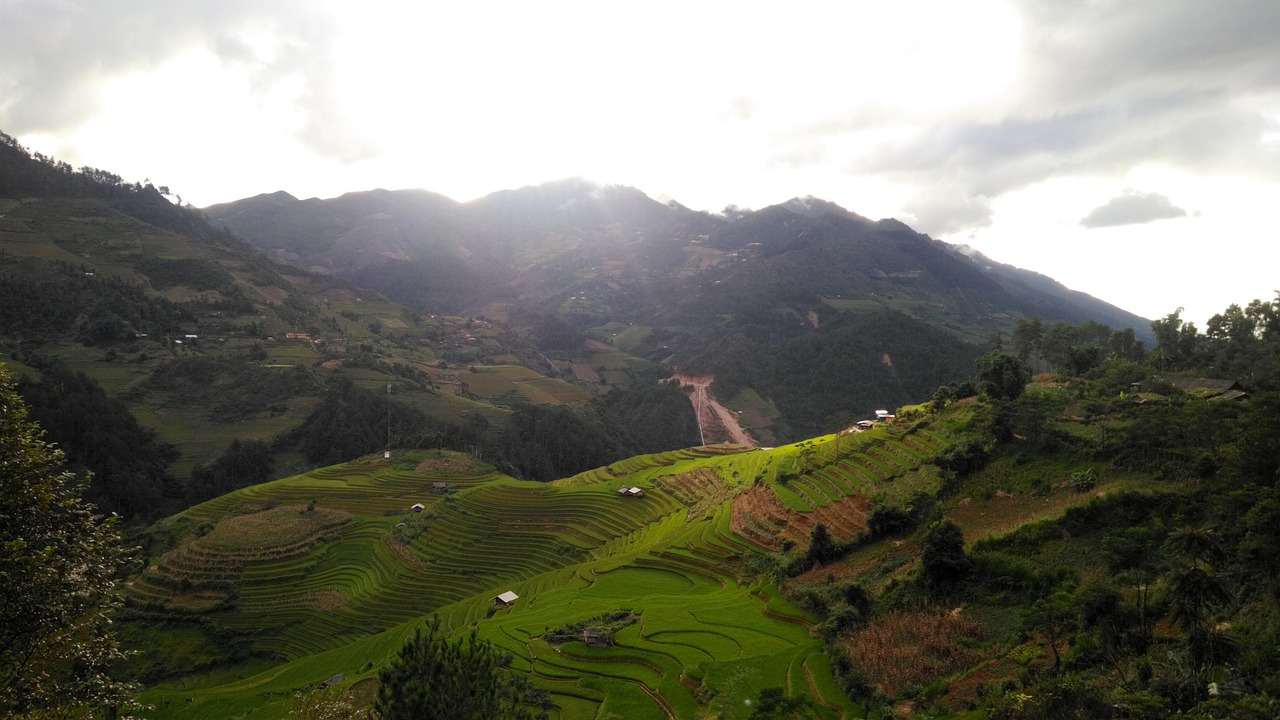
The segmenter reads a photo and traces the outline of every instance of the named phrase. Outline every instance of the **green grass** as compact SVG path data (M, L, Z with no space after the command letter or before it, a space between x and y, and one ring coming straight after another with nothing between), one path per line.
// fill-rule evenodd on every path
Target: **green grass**
M218 625L252 633L254 650L288 660L250 676L198 674L150 688L143 700L156 707L154 717L282 717L290 693L342 671L353 681L374 676L415 625L434 612L458 633L470 627L514 656L513 666L553 695L560 718L697 716L707 710L692 693L690 677L725 689L719 696L757 697L762 686L785 683L799 664L824 687L835 687L828 667L806 660L820 655L821 643L807 630L811 619L772 593L761 593L742 583L730 560L751 547L728 531L732 474L761 462L763 453L720 454L694 449L633 458L616 468L629 484L647 488L645 498L618 498L615 473L601 471L546 485L516 481L474 464L432 453L412 453L392 461L370 458L257 486L202 504L167 522L178 543L129 583L130 605L197 617L201 599L232 598L222 609L204 613ZM640 620L618 632L611 647L595 648L573 641L554 651L540 639L547 631L621 608L630 608ZM150 637L153 662L172 665L201 650L200 638L187 631L166 644ZM426 530L411 542L396 540L397 522L424 523ZM507 589L521 596L513 606L494 611L492 597ZM744 717L743 708L715 702L726 717ZM432 493L431 482L448 481L449 493ZM406 512L414 501L427 506L421 515Z

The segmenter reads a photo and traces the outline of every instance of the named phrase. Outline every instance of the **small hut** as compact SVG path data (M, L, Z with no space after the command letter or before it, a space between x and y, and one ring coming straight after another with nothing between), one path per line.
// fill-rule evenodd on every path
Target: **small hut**
M414 512L422 512L426 507L421 503L416 503L410 508Z
M513 604L520 597L512 591L505 591L494 598L496 605L505 607Z
M590 647L608 647L612 645L611 638L598 630L590 628L582 630L582 641Z

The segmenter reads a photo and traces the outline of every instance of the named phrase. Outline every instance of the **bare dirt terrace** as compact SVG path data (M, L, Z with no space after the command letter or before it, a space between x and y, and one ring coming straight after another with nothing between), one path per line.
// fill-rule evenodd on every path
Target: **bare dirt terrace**
M758 444L742 426L736 412L721 405L709 391L715 377L711 375L697 377L677 373L670 378L689 390L701 430L703 445L724 442L753 446Z

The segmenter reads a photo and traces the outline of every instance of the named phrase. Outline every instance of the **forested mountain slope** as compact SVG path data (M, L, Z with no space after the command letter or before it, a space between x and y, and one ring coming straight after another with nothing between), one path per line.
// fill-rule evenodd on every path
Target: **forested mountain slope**
M932 386L966 376L992 332L1006 332L1018 318L1037 316L1049 321L1096 321L1151 337L1145 320L1035 275L975 258L893 220L871 221L828 202L805 197L760 210L714 215L651 200L633 188L568 180L493 194L465 204L418 191L352 193L330 200L300 200L278 193L206 208L209 218L287 262L341 276L429 312L473 312L520 327L546 326L548 319L624 351L634 362L653 363L715 378L717 397L743 412L750 429L762 443L796 439L869 414L874 408L918 398ZM857 371L875 375L901 357L890 382L866 382L833 398L818 378L834 369L849 370L849 352L860 358ZM896 330L873 337L837 329L838 340L827 342L827 327L887 326ZM534 330L540 348L552 358L561 348ZM928 369L907 358L940 348ZM814 356L812 348L842 346L839 357ZM952 350L958 339L973 346L967 353ZM817 405L817 410L799 415L795 408Z
M29 404L51 439L65 449L73 466L95 472L89 495L105 512L154 517L247 484L368 453L392 443L458 447L504 460L507 471L529 477L558 476L636 452L688 445L698 437L691 407L677 388L658 385L642 368L620 370L602 390L577 384L570 362L553 366L528 338L493 320L409 310L368 289L271 260L229 232L213 228L199 212L171 201L168 189L127 182L109 172L66 165L28 152L6 135L0 143L0 344ZM584 339L569 333L584 374L592 370ZM534 435L535 417L555 434ZM538 452L557 461L530 460Z

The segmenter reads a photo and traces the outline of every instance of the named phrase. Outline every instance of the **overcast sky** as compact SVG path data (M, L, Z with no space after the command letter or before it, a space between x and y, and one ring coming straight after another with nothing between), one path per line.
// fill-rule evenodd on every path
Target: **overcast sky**
M1183 308L1198 325L1230 304L1273 299L1280 286L1280 257L1274 209L1280 202L1280 0L1002 0L859 2L393 2L386 0L0 0L0 128L37 152L171 187L184 201L203 206L282 189L303 198L376 188L424 188L464 201L503 189L570 177L635 186L653 197L715 212L730 204L759 209L800 195L815 195L872 218L895 217L937 238L973 246L998 261L1033 269L1148 318Z

